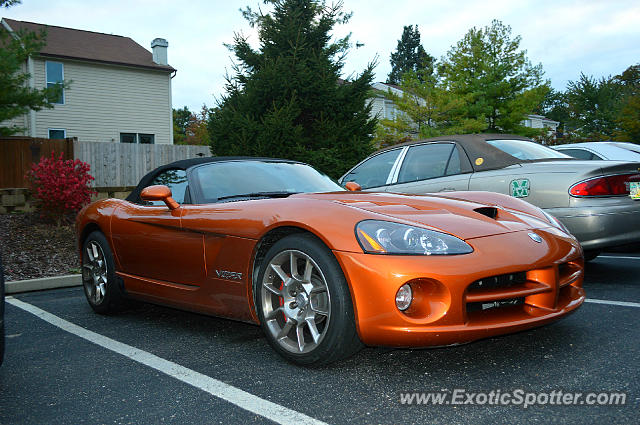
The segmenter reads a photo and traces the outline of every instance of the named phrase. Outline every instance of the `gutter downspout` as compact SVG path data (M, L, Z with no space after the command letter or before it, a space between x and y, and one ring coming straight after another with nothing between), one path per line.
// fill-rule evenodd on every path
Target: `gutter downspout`
M169 84L169 125L170 123L169 134L170 144L172 145L174 144L173 125L173 119L172 96L172 79L176 76L177 72L175 69L172 75L170 75Z

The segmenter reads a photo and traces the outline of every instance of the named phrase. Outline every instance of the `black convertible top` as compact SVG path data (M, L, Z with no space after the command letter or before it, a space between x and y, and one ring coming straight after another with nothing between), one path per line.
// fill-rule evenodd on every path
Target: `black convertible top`
M525 160L519 159L493 146L485 141L489 140L504 139L530 141L532 140L522 136L509 134L469 134L467 135L454 135L442 136L421 140L402 143L385 148L378 152L382 152L396 148L400 146L414 145L427 142L438 141L455 141L462 147L467 154L474 171L481 171L504 168L508 166L523 163L531 162L531 160Z
M180 160L164 165L160 166L143 176L134 190L127 196L126 200L133 203L137 203L140 202L140 194L143 189L151 184L157 175L162 172L168 170L173 170L177 169L182 170L186 170L194 166L207 163L230 161L240 161L245 160L275 162L282 162L297 163L297 161L273 158L240 156L221 156L219 157L199 157Z

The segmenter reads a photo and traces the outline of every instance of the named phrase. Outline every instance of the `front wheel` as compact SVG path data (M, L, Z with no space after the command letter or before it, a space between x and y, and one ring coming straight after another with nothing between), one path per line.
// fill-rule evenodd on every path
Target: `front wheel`
M284 238L274 244L267 253L254 289L256 296L256 310L263 330L270 345L283 357L296 364L318 366L326 364L348 357L360 349L362 345L356 331L352 301L345 277L337 261L329 249L312 235L292 235Z
M584 258L585 262L589 262L595 259L602 251L600 250L588 250L584 251Z
M115 273L114 258L112 252L104 234L98 231L93 231L86 239L83 244L82 263L82 278L85 295L92 309L96 312L102 314L106 314L112 312L116 309L121 306L122 299L122 295L117 283Z

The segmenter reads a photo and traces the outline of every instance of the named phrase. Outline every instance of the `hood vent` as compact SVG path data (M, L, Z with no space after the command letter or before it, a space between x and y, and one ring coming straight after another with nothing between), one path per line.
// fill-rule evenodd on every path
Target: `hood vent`
M474 211L492 219L496 219L496 218L498 214L498 209L495 207L478 207L480 208L475 208Z

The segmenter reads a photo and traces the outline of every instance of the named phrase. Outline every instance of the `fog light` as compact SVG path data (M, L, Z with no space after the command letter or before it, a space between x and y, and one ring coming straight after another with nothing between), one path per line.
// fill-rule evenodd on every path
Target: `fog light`
M399 310L404 311L409 307L412 301L412 292L411 287L407 284L400 287L396 295L396 305Z

